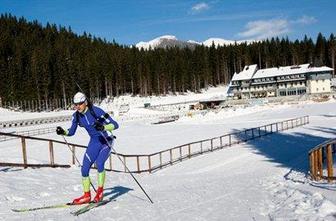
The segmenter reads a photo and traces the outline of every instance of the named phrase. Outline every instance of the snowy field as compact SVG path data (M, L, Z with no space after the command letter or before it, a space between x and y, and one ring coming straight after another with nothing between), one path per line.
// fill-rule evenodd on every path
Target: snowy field
M249 142L187 160L151 174L134 174L155 203L151 204L129 174L108 172L104 194L106 199L111 198L116 200L76 217L69 213L81 207L76 205L70 208L45 210L23 213L15 213L10 210L14 208L37 207L68 202L82 194L80 168L76 166L66 169L28 169L0 167L0 220L243 220L336 220L336 183L313 182L307 177L308 165L308 151L316 145L330 138L335 138L336 128L336 100L332 100L323 103L303 102L293 104L269 105L223 110L200 115L186 116L175 122L158 125L154 125L145 120L125 120L121 122L120 129L115 132L117 139L115 147L118 152L125 154L151 153L186 143L214 137L238 130L259 126L306 115L310 115L310 124L253 140ZM169 96L162 98L136 98L126 97L114 99L112 103L104 103L103 108L111 110L123 103L128 103L131 109L129 114L148 115L141 107L145 101L153 104L182 102L223 96L225 88L215 88L205 93L180 96ZM0 161L21 161L20 140L0 142ZM28 163L45 163L49 161L47 145L28 143ZM60 115L70 115L70 111L54 113L19 113L1 110L0 120L19 119ZM75 136L67 139L71 142L85 145L88 140L86 133L80 128ZM57 147L56 159L64 159L69 163L70 153L66 146ZM39 137L63 140L54 134L47 134ZM51 127L59 125L66 127L71 125L69 121L59 124L47 125ZM96 171L91 170L91 177L96 187ZM78 152L78 159L82 155Z

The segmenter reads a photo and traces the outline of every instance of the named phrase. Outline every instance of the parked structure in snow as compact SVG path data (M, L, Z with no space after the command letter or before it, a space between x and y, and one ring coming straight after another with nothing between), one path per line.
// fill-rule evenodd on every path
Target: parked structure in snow
M228 92L228 96L237 99L283 96L307 94L322 94L331 92L331 81L333 69L326 66L320 67L313 67L309 64L305 64L292 66L278 67L263 69L259 69L255 63L254 65L245 66L242 72L235 73L230 83L230 87Z

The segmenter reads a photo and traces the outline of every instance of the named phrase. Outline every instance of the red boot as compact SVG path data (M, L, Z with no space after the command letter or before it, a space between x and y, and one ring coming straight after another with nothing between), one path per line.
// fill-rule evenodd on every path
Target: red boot
M84 195L80 197L73 200L73 204L79 205L80 204L90 203L91 199L91 195L90 192L84 192Z
M94 198L94 202L97 202L95 203L102 201L103 199L103 187L98 187L96 195Z

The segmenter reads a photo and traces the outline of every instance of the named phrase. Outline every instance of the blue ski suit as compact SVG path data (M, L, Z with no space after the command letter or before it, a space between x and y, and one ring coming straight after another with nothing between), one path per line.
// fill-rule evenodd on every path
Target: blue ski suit
M71 136L75 134L78 126L84 127L90 136L90 140L86 151L84 155L81 171L82 176L85 177L89 176L89 172L91 167L95 162L99 173L104 171L104 165L110 154L111 150L110 146L113 145L114 140L114 136L110 133L106 131L99 131L95 129L94 125L98 120L102 125L112 124L114 130L119 128L118 123L112 119L109 115L100 108L93 105L89 108L88 106L84 113L75 112L72 117L72 124L68 131L67 136ZM97 119L94 118L97 117Z

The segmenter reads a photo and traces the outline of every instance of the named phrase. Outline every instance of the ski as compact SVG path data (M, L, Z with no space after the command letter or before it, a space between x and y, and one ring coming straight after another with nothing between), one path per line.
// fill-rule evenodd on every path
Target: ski
M39 210L48 209L64 208L68 208L68 207L76 205L77 204L69 203L64 203L62 204L58 204L46 206L31 208L12 209L13 212L27 212Z
M85 205L83 204L75 204L71 202L71 203L56 204L54 205L45 206L32 208L28 208L14 209L10 209L14 212L27 212L39 210L49 209L66 208L73 206Z
M111 199L107 199L109 200L103 200L99 202L96 202L98 203L91 201L93 202L91 202L87 205L73 212L71 212L72 215L79 216L79 215L87 212L92 209L106 204L112 201L115 201Z

